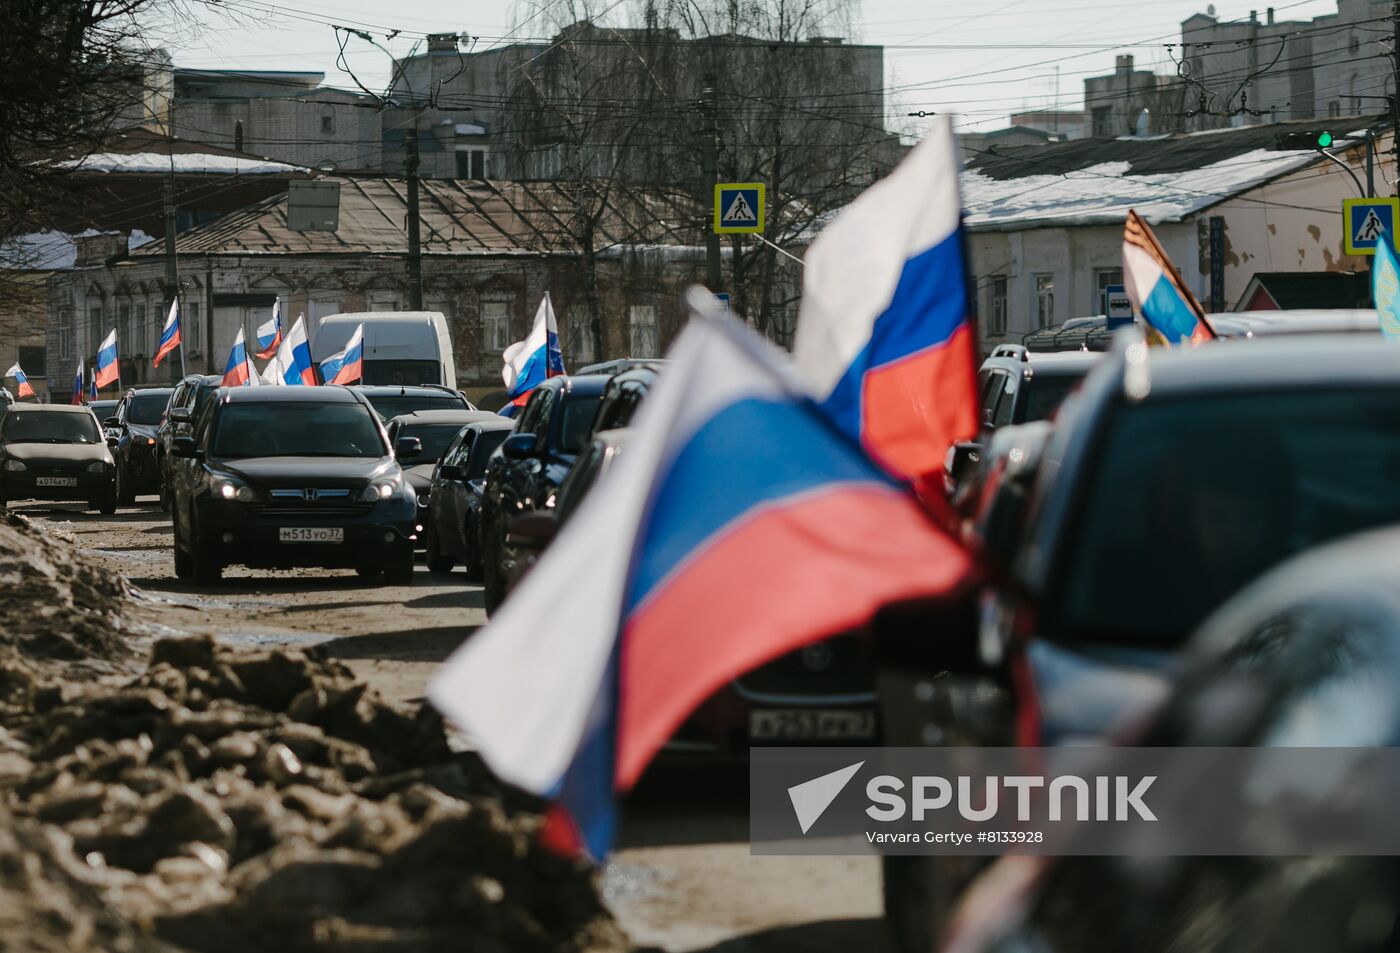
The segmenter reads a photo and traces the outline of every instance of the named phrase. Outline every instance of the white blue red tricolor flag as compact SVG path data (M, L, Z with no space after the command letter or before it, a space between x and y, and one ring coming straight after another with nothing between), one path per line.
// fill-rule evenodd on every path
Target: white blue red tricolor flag
M321 380L326 384L350 385L361 381L363 372L363 324L359 324L343 349L320 363Z
M256 386L261 383L255 371L248 353L245 340L244 330L240 328L231 349L221 384L225 387L248 386Z
M99 389L120 381L120 371L118 357L117 331L114 327L98 348L94 376L94 388Z
M167 318L162 329L157 348L153 361L153 367L158 367L163 359L181 345L181 335L178 297L172 301Z
M72 389L71 403L74 405L80 405L84 403L86 386L84 361L80 358L76 371Z
M872 461L805 392L786 355L719 311L707 294L709 314L690 323L670 351L672 362L642 405L625 453L591 493L540 562L485 627L455 652L428 688L432 703L469 733L489 766L503 779L555 801L543 834L553 847L604 857L615 836L614 791L627 790L688 714L735 676L816 640L866 625L880 606L896 600L950 595L969 582L967 553L932 523L913 496Z
M503 377L510 402L502 412L511 415L528 400L529 394L548 378L563 375L565 371L555 315L550 297L546 292L537 310L531 330L524 340L510 345L503 353Z
M35 397L35 392L32 385L18 363L14 363L6 372L6 377L15 379L17 386L17 394L18 398Z
M314 385L318 383L305 330L303 316L299 316L281 343L274 359L277 363L282 382L287 385Z
M264 360L269 359L275 355L282 341L281 309L280 298L274 301L272 317L269 321L262 324L257 328L257 357Z
M1125 227L1122 255L1124 279L1127 293L1135 308L1145 321L1172 346L1184 343L1198 344L1216 337L1199 302L1186 286L1150 227L1135 210L1129 210Z
M844 432L859 440L869 453L893 473L915 481L941 475L947 447L977 432L975 335L958 184L960 161L949 120L941 116L925 138L888 177L876 183L849 205L816 238L805 257L804 290L794 344L794 360L824 408Z
M1400 265L1389 233L1383 233L1376 245L1374 258L1371 269L1372 296L1383 335L1391 340L1400 340Z

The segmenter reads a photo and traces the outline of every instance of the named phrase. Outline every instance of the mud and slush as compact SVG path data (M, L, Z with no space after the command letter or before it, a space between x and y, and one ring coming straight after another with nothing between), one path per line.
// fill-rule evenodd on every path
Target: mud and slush
M337 662L309 652L228 649L206 637L172 638L141 646L124 634L123 611L130 590L67 544L0 509L0 938L0 948L37 951L364 951L611 951L628 949L627 939L602 905L591 867L552 855L538 846L539 804L496 783L472 755L452 752L435 711L389 704Z

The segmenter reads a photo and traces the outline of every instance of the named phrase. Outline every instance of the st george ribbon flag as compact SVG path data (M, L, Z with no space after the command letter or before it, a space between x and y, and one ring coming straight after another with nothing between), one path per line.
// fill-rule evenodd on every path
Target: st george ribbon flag
M6 372L5 377L15 379L17 386L17 394L18 398L35 397L35 392L32 385L18 363L14 363Z
M363 372L363 348L364 327L361 323L356 328L344 349L329 357L320 364L321 379L326 384L350 385L361 381Z
M246 347L244 330L240 328L230 352L221 385L225 387L248 386L258 386L261 382L256 373Z
M546 292L538 308L530 331L526 338L507 347L503 353L503 377L511 407L518 409L527 401L530 393L548 378L564 375L565 371L561 347L558 336L556 318L550 297Z
M299 315L289 332L284 338L275 357L283 383L289 385L317 385L315 366L312 361L306 334L303 317Z
M181 334L178 297L172 303L166 320L161 332L156 353L153 360L153 367L158 367L163 359L181 345Z
M1127 293L1134 307L1147 323L1172 346L1184 343L1198 344L1216 337L1200 303L1186 286L1146 221L1134 210L1129 210L1125 229L1122 256L1124 279Z
M470 734L487 763L501 778L554 801L542 837L554 848L604 857L615 834L614 792L631 788L650 759L693 709L737 675L824 637L865 626L880 606L905 599L953 596L969 583L972 563L963 549L934 525L911 494L870 459L808 396L785 354L719 311L712 296L695 290L691 306L700 313L673 344L671 364L640 410L625 455L589 495L543 558L485 627L454 653L428 687L431 703Z
M1392 235L1384 232L1376 246L1371 272L1372 286L1372 296L1379 320L1380 328L1384 336L1393 341L1400 340L1400 263L1397 258Z
M949 119L939 116L923 141L886 177L857 197L818 236L805 257L804 290L794 344L794 360L821 403L843 432L857 438L870 454L896 475L916 481L940 478L949 445L974 435L977 428L976 347L958 180L961 164Z
M94 376L94 389L99 389L120 381L120 372L118 354L117 331L114 327L98 348Z
M257 328L257 358L265 360L272 358L277 352L282 340L281 311L280 297L274 301L272 317L269 321L262 324Z
M86 385L84 360L80 357L77 367L73 384L71 399L72 405L80 405L84 403Z

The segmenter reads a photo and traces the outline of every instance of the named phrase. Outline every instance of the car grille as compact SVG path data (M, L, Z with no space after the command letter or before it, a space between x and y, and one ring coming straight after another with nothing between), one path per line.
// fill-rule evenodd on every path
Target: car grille
M365 503L337 503L339 504L301 505L256 505L249 508L258 516L270 519L285 519L304 520L346 518L362 516L370 512L373 504Z
M841 696L860 695L873 692L874 670L865 645L858 637L846 634L787 654L736 679L733 686L743 695L762 696Z

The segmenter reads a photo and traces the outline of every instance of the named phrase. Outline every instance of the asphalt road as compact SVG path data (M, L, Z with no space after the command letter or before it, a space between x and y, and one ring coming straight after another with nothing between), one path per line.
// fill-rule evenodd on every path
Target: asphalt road
M621 846L603 873L603 894L638 948L731 953L879 953L888 949L881 913L878 863L872 858L751 857L747 845L747 772L745 766L659 761L623 807ZM138 590L138 620L148 633L211 632L227 644L248 646L321 644L387 696L408 703L421 701L427 680L449 653L486 621L481 590L459 571L447 576L429 574L420 563L412 586L365 586L352 572L226 570L224 583L205 588L174 579L169 518L145 499L108 517L83 512L77 504L17 504L12 508L75 540L82 549L129 579Z

